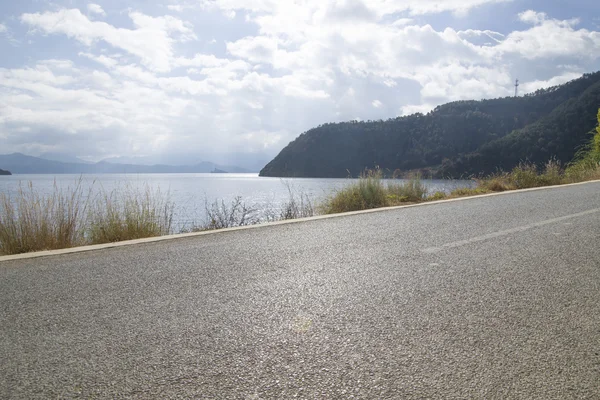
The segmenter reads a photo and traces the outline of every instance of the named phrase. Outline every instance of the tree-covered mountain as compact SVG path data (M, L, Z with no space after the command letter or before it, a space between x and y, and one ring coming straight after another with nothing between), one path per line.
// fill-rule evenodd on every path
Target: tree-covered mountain
M6 170L0 169L0 176L3 175L12 175L11 172Z
M526 96L477 101L459 101L440 106L426 115L418 114L386 120L325 124L302 134L281 151L261 172L260 176L303 177L337 177L356 176L365 169L377 166L386 171L428 170L435 176L455 177L492 172L498 168L510 169L524 159L541 164L553 156L564 163L570 161L578 148L589 139L588 134L596 124L596 113L600 104L600 71L562 85L540 90Z

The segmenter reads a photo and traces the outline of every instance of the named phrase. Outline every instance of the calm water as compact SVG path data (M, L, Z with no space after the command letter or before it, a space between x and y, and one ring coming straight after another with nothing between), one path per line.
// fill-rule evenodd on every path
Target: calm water
M91 186L94 191L101 188L107 191L124 190L128 187L160 189L175 205L174 221L177 228L181 229L206 221L205 203L223 200L229 204L239 195L245 204L256 209L261 213L268 209L279 210L289 199L288 187L297 194L307 194L313 203L317 203L328 195L353 181L348 179L280 178L268 178L260 177L256 174L103 174L101 175L85 175L81 177L86 188ZM0 192L14 193L21 184L31 183L37 192L46 193L52 192L54 184L61 188L74 187L81 175L14 175L12 176L0 176ZM431 192L440 191L448 192L457 187L471 186L473 182L465 181L424 180L424 182Z

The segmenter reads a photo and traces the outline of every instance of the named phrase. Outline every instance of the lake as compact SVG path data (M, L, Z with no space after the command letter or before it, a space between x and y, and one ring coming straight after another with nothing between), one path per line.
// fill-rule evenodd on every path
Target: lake
M292 178L276 178L260 177L256 174L208 174L112 174L90 175L22 175L0 176L0 192L11 194L16 192L20 185L31 183L36 191L42 193L52 193L54 185L61 188L74 187L81 177L84 188L103 189L109 192L116 190L125 190L132 187L142 189L148 187L154 190L158 189L174 203L174 224L176 230L189 228L206 220L205 204L223 200L229 205L238 195L245 204L257 210L258 215L263 215L267 210L278 211L290 198L289 189L298 196L302 194L307 195L314 205L335 191L351 183L354 179ZM453 180L423 180L431 193L438 191L448 192L457 187L473 187L473 181Z

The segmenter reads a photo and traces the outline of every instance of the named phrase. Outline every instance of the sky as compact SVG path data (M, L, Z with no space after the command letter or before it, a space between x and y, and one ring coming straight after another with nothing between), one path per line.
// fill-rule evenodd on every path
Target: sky
M457 100L492 98L514 95L514 79L520 79L520 94L566 82L589 72L600 70L600 4L595 0L329 0L96 0L22 0L0 2L0 154L19 152L27 154L64 153L92 161L121 156L171 156L241 165L268 160L304 131L327 122L386 119L418 112L427 113L438 105Z

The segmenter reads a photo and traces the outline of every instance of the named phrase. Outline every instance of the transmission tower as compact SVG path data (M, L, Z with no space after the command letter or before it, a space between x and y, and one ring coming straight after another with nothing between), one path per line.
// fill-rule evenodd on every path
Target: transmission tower
M519 84L519 80L517 79L515 83L515 97L519 96L518 95L518 87L520 86Z

